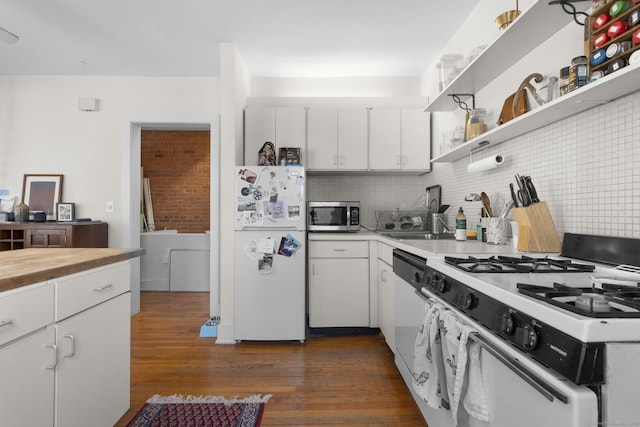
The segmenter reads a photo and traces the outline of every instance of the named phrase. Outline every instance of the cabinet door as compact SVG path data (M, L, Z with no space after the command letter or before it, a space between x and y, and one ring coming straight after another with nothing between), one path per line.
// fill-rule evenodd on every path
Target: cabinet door
M401 114L400 109L395 108L391 109L372 109L370 112L370 155L371 169L378 170L393 170L402 169L404 160L401 151Z
M62 248L66 247L66 229L63 227L59 229L27 229L27 241L26 248Z
M265 142L269 141L276 144L276 117L275 108L269 107L250 107L245 109L244 156L244 165L258 165L258 152Z
M307 133L306 164L309 170L327 170L336 169L338 165L338 109L327 109L309 108L307 115Z
M412 170L430 170L430 114L417 109L403 109L401 112L401 134L402 168Z
M338 258L315 258L310 260L309 295L309 307L310 327L369 327L369 266L368 259Z
M0 350L0 406L0 424L4 426L53 426L54 402L54 381L55 347L52 347L55 342L55 330L50 327L16 342Z
M279 148L284 147L299 147L304 150L306 143L306 110L302 107L276 107L275 124L276 122L275 139L276 153L279 161Z
M392 266L388 264L381 259L377 260L379 306L379 320L380 328L390 349L395 352L395 335L394 312L393 287L393 271Z
M58 364L56 374L56 426L113 426L129 408L130 396L130 293L125 293L56 324L58 340Z
M340 109L338 112L338 168L346 170L366 170L368 167L368 114L366 109Z

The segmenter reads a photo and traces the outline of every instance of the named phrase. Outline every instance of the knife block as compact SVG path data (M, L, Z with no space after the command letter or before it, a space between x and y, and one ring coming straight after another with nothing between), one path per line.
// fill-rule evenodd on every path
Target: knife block
M561 252L562 244L547 204L546 202L542 201L526 207L513 209L514 216L518 224L519 232L517 249L520 251L531 252Z

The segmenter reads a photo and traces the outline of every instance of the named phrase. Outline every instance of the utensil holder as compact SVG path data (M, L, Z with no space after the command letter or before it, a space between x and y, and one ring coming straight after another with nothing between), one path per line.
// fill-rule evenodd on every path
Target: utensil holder
M518 224L519 231L517 248L519 251L532 252L561 252L562 244L554 222L546 202L542 201L526 207L513 209L514 216Z

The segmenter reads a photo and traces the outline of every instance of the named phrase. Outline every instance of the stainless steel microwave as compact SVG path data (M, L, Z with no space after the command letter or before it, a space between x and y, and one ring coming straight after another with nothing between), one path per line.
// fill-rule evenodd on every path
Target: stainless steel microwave
M307 231L349 232L360 230L360 202L348 201L350 202L308 202L307 216Z

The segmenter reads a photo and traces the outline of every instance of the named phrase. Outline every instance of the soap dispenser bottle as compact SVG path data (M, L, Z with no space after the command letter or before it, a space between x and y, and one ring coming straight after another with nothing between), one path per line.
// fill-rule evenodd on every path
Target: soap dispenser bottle
M456 216L455 239L461 241L467 240L467 230L466 217L463 211L462 207L460 207L458 213Z

